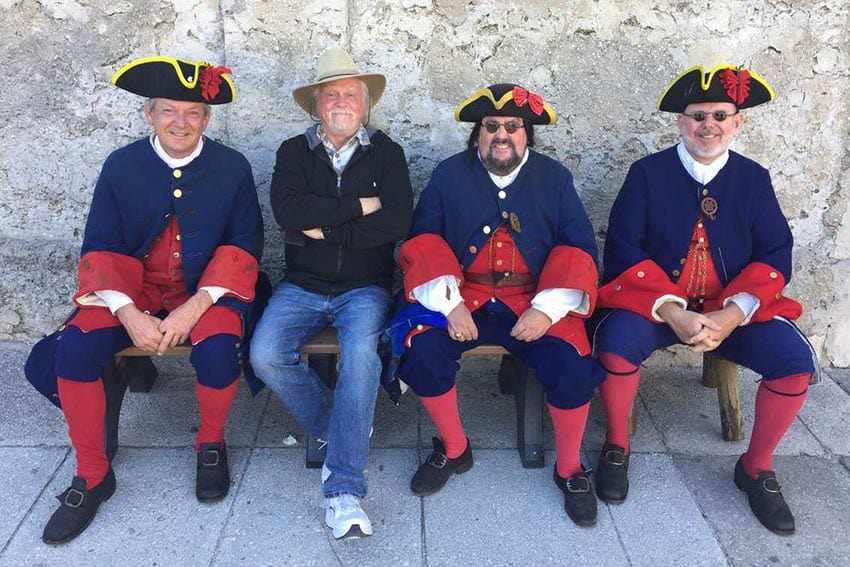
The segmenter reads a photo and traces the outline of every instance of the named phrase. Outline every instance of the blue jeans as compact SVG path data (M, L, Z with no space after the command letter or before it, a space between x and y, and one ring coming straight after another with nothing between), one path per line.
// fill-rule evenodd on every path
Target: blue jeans
M390 294L385 288L375 285L355 289L336 296L315 294L289 282L282 282L275 290L256 328L251 344L251 363L258 377L277 394L307 433L327 440L325 464L330 473L323 486L325 498L349 493L361 498L367 493L367 484L363 472L368 459L369 440L382 364L377 351L379 338L386 324L391 301ZM314 336L328 325L336 328L341 354L337 366L338 378L334 392L301 358L301 348Z

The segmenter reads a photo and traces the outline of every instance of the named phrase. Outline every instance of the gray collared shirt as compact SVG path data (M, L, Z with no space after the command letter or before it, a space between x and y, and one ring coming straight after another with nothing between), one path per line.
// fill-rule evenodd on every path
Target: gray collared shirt
M370 145L369 135L365 127L361 125L356 132L341 148L337 149L323 131L321 125L316 126L316 134L321 141L325 149L335 171L339 175L343 172L358 146L366 146Z

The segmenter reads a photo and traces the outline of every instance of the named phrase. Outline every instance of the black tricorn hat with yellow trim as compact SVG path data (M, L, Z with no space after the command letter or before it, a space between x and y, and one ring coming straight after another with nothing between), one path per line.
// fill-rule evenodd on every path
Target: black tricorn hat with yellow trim
M232 73L230 68L215 66L203 61L191 62L167 56L154 56L136 60L119 69L111 79L111 83L120 88L135 94L150 98L162 98L215 105L230 103L235 99L235 89L232 79L226 75Z
M741 109L753 107L774 100L775 94L767 82L753 71L726 64L714 67L710 72L706 73L701 65L687 70L676 78L664 92L658 102L657 107L660 111L682 113L689 104L702 103L730 103Z
M507 116L518 117L530 123L543 125L554 124L557 118L555 111L547 104L539 94L530 91L518 85L509 83L501 83L480 89L457 106L454 114L456 121L477 123L486 116Z

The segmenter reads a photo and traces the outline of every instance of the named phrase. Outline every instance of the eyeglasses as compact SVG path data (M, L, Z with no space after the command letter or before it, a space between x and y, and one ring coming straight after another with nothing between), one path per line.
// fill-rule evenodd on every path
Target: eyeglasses
M709 116L713 116L714 120L718 122L723 122L728 117L733 116L739 112L737 111L731 113L721 110L712 112L700 111L696 111L690 114L684 112L681 114L698 122L704 122Z
M504 127L507 134L512 134L524 127L523 122L513 121L502 123L491 121L482 122L482 126L486 129L488 133L494 134L497 133L500 127Z

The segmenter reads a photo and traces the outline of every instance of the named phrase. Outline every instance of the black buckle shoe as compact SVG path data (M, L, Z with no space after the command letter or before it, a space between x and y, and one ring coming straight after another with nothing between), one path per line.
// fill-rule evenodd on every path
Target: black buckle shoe
M573 475L566 479L559 476L556 464L553 470L553 478L556 485L564 494L564 508L571 520L579 526L586 527L595 526L597 517L597 501L589 477L592 471L588 470Z
M629 456L625 452L624 448L613 444L605 443L602 448L599 459L596 474L596 493L601 500L610 503L623 503L628 495L629 483L628 478Z
M446 456L443 441L437 437L432 438L434 450L416 472L411 482L411 491L420 496L425 496L433 494L440 490L446 483L452 474L461 474L470 470L473 465L473 459L471 451L471 446L468 439L466 448L462 454L456 458L450 459Z
M795 533L795 520L781 492L781 486L777 480L774 471L761 471L754 480L744 469L742 461L739 457L734 470L734 480L737 487L747 495L750 508L762 525L774 533L785 535Z
M200 502L214 502L222 499L229 493L230 479L226 449L224 443L201 443L200 450L197 455L196 496Z
M44 529L42 538L45 543L52 544L60 544L72 540L85 530L94 518L100 504L110 498L114 493L116 486L114 472L110 466L107 474L101 482L91 490L87 489L85 479L74 476L70 488L56 497L60 502L60 506L51 516Z

